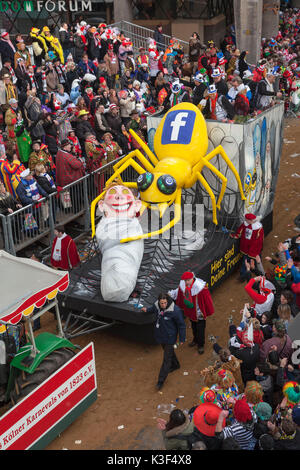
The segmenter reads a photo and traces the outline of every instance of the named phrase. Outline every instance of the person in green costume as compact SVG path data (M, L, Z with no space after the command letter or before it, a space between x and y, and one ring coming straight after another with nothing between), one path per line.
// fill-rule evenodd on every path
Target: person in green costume
M24 126L23 120L17 122L15 129L17 143L20 159L23 163L27 163L28 162L31 151L31 147L32 143L31 138L28 132Z

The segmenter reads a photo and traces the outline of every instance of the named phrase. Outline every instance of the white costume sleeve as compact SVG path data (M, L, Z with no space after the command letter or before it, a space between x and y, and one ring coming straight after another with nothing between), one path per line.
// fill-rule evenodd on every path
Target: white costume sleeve
M168 295L174 300L176 300L178 295L178 287L177 289L168 291Z

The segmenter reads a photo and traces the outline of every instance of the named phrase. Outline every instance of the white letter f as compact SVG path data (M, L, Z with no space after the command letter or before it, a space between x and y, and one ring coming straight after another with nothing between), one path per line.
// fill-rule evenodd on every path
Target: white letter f
M181 112L177 114L174 121L170 124L173 129L172 132L170 141L177 141L180 130L180 128L185 126L186 125L186 121L181 120L188 117L188 112Z

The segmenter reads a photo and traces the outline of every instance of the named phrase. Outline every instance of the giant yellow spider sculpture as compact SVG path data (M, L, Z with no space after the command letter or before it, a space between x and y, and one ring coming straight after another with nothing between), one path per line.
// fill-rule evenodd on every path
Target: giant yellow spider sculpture
M220 154L234 174L237 181L242 200L246 200L239 174L223 148L219 146L207 155L208 143L207 129L205 120L200 110L194 105L190 103L180 103L169 110L165 115L156 131L154 139L154 154L148 147L137 135L134 131L130 130L132 136L136 139L147 156L149 160L137 149L131 152L115 165L113 174L106 183L106 187L113 182L116 178L120 179L122 174L130 165L140 174L136 182L121 182L125 187L135 188L139 191L142 202L141 214L146 208L158 210L161 218L166 209L174 203L174 218L166 225L159 230L138 236L121 240L121 243L143 238L148 238L163 233L173 227L181 219L181 199L182 189L192 188L198 179L209 195L212 202L213 221L217 226L217 211L220 207L226 190L227 178L209 162L212 158ZM213 191L202 174L203 167L208 168L222 180L222 186L217 203ZM104 196L104 191L92 202L91 209L92 237L95 235L95 208L98 201ZM139 163L133 159L138 157Z

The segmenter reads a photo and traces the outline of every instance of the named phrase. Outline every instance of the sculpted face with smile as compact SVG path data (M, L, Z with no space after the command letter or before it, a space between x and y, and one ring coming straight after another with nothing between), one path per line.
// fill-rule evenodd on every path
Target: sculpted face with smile
M134 218L140 210L141 206L141 201L135 198L135 197L130 189L122 185L114 185L107 190L104 199L100 200L98 204L99 210L104 213L105 217L112 218Z

